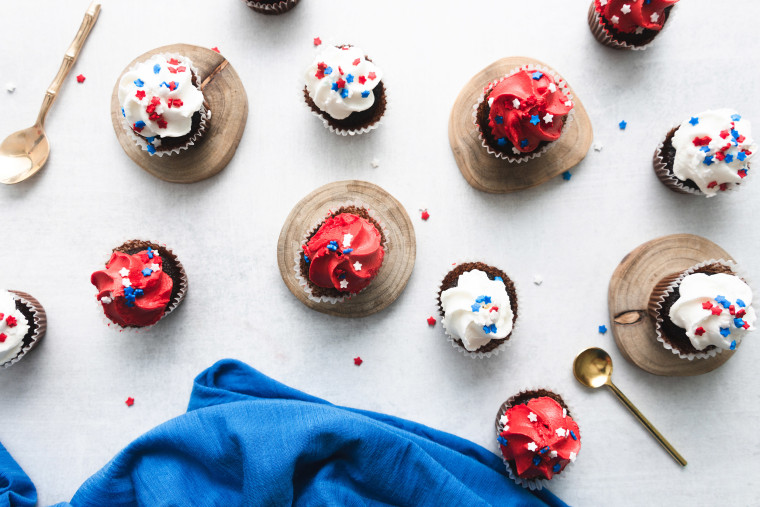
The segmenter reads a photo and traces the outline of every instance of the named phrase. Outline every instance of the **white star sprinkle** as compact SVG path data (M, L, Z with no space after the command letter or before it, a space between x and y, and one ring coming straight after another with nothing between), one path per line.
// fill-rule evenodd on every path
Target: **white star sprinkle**
M6 88L7 92L12 93L15 91L16 87L14 83L10 82L9 81L6 85Z
M550 453L550 458L556 458L558 454L557 451L552 450Z
M350 247L351 243L352 240L354 236L350 233L346 233L345 235L344 233L342 244L343 248L345 248Z
M348 287L348 281L344 279L345 280L341 280L340 285L340 287L344 289Z
M123 277L127 277L129 274L129 270L126 268L122 268L119 272L119 274Z
M574 452L570 452L569 458L573 463L578 455Z
M537 449L537 444L533 442L529 442L526 447L530 451L535 452Z
M543 121L546 123L552 123L553 119L553 115L548 113L543 117Z
M150 266L150 269L153 271L157 271L161 269L161 268L158 264L154 263L153 262Z
M619 17L617 16L612 16L610 19L611 22L616 25L617 24L619 23Z
M356 261L353 265L354 270L356 271L360 271L362 268L362 264L358 261Z
M600 4L601 6L605 6L607 4L608 0L600 0Z
M488 106L491 107L492 107L492 106L494 99L495 98L489 98L488 101Z
M379 159L375 158L373 158L370 163L370 165L374 168L378 168L380 164Z
M655 11L650 17L650 18L653 23L658 21L659 17L659 13L658 15Z
M534 274L533 283L536 285L541 285L543 281L543 279L541 275L536 274L535 276Z
M631 9L629 4L623 4L621 11L623 14L627 14L631 12Z
M557 435L558 436L562 437L566 435L565 429L563 428L559 428L555 431Z
M102 297L100 301L104 304L111 304L112 302L112 298L105 296L103 297Z
M131 286L131 282L129 278L122 278L122 283L124 287L129 287Z
M519 100L515 98L512 103L514 108L517 109L519 109L520 105L520 101Z
M557 88L554 82L550 83L548 87L550 92L554 92L558 89Z
M563 409L563 418L566 418L567 416L567 411L564 407Z
M152 252L155 257L160 257L159 252L157 250L153 249Z
M502 426L506 426L508 422L508 417L505 413L504 415L502 415L499 421L499 422Z
M573 105L571 100L567 100L569 101L566 101L564 105L568 107L572 107L572 105Z
M528 419L532 422L536 422L537 420L537 416L536 414L531 412L530 414L529 412Z
M642 34L644 32L644 28L642 27L638 27L635 29L635 33L638 34Z
M598 152L602 151L603 147L603 144L600 142L595 142L593 146L593 149Z

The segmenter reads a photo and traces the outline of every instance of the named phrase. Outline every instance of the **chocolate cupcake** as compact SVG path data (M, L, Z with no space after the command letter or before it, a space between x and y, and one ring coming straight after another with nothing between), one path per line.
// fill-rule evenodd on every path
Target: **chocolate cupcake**
M501 270L480 262L468 262L457 265L444 277L439 289L437 301L443 327L452 344L461 351L472 357L489 357L498 353L500 348L506 344L511 337L518 313L518 304L515 286L511 279Z
M541 489L546 482L562 472L569 463L575 461L581 446L580 432L578 426L571 416L565 403L561 397L548 389L524 391L506 400L499 409L495 421L498 445L509 476L517 483L526 488Z
M593 35L600 43L614 49L631 50L644 50L662 30L671 13L672 8L679 0L643 0L639 1L625 0L593 0L588 11L588 24Z
M290 10L298 4L299 0L242 0L246 5L255 11L264 14L281 14Z
M653 159L653 168L660 181L673 191L679 193L688 193L710 197L740 185L748 175L750 159L757 148L751 136L751 124L732 109L708 110L692 117L669 131L655 151Z
M175 154L199 142L206 130L212 114L205 102L201 87L201 77L189 58L179 55L154 55L149 59L136 65L123 75L119 83L118 96L125 129L139 146L150 154L159 156Z
M486 85L483 93L474 107L473 120L478 130L482 146L493 156L515 163L524 162L541 155L560 137L570 120L573 104L566 83L553 75L547 70L534 65L528 65L513 71L507 75Z
M734 263L722 260L710 260L664 278L653 288L648 307L648 312L655 322L657 338L666 348L683 359L710 358L725 350L734 350L741 342L746 333L755 330L756 313L752 307L752 290L738 274Z
M153 325L176 308L184 298L188 287L187 275L181 263L171 250L154 242L138 240L131 240L114 249L104 269L91 274L91 282L98 290L97 299L101 304L106 317L115 324L123 328L141 328Z
M12 290L6 291L0 289L0 367L6 368L20 361L45 335L47 322L46 314L44 309L37 299L24 292Z
M386 245L386 236L381 225L368 209L359 205L347 204L329 215L307 233L296 258L296 270L299 283L313 301L337 303L365 289L377 275L383 263Z
M328 46L319 53L305 73L304 99L314 114L321 118L325 127L340 135L355 135L365 133L377 127L386 110L387 103L382 71L356 45Z

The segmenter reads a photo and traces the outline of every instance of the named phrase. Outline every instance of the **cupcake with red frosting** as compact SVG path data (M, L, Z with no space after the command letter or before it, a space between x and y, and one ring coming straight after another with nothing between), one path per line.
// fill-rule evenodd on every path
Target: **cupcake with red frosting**
M473 111L473 118L478 130L482 145L492 155L513 162L523 162L541 155L559 138L569 122L573 111L573 102L566 83L552 74L547 70L534 65L520 68L486 86Z
M296 258L296 273L300 284L312 300L319 302L339 302L367 288L378 273L382 265L385 253L386 236L381 225L366 208L356 205L346 205L331 213L306 236L301 249Z
M184 268L173 252L165 247L149 241L131 240L113 250L112 254L104 269L91 274L91 282L97 289L97 299L101 304L106 317L115 324L123 328L141 328L153 325L176 308L183 299L188 287L187 278Z
M496 419L497 441L508 473L513 480L524 487L532 489L541 489L546 481L563 472L566 466L575 460L581 446L580 433L578 426L571 416L566 405L560 396L550 391L542 389L522 392L504 402L500 408Z
M46 331L46 314L44 309L37 299L26 293L13 290L0 290L0 367L6 368L21 360L43 337Z
M299 0L242 0L246 5L255 11L264 14L281 14L290 10L298 4Z
M601 43L614 49L643 50L651 43L664 27L674 5L679 0L594 0L591 4L588 15L589 26L595 38Z

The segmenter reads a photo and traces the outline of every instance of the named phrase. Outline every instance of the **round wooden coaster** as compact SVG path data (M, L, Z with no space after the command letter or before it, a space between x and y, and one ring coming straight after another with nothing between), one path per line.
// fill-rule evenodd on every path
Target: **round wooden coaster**
M672 376L689 376L702 374L711 371L725 363L735 352L725 350L713 358L688 360L680 358L657 341L654 323L647 311L649 297L655 285L665 276L682 271L703 261L714 259L733 260L729 254L717 245L702 237L688 234L676 234L655 239L641 245L624 257L612 276L609 287L608 299L612 332L621 353L631 362L646 371L657 375Z
M462 174L469 184L479 190L492 193L507 193L521 190L539 185L577 165L586 155L591 145L593 134L590 118L576 93L569 87L574 105L575 117L560 138L540 157L518 164L499 159L487 153L478 136L478 130L472 119L473 107L477 102L487 84L517 68L527 64L542 66L560 75L549 66L537 60L525 57L508 57L496 61L479 72L467 83L458 96L451 111L449 125L449 141L458 166Z
M111 109L112 123L119 142L126 153L134 162L151 174L165 181L181 183L192 183L211 177L225 168L234 155L244 131L248 114L248 104L246 92L236 71L222 55L209 49L187 44L174 44L154 49L139 56L128 65L117 80L112 94ZM204 97L212 116L209 122L209 127L197 144L170 156L152 156L133 141L124 129L118 98L118 86L122 75L137 63L159 53L177 53L189 57L201 75Z
M277 249L277 260L281 276L289 290L305 305L323 313L345 317L363 317L380 311L396 300L404 289L412 273L416 255L416 243L414 230L410 218L401 203L380 187L369 182L354 180L347 180L327 184L313 191L297 203L286 219L279 237ZM331 209L336 209L348 201L357 201L366 205L385 227L387 242L383 263L377 276L365 290L339 303L317 302L310 299L298 282L295 271L295 255L300 252L304 235L311 231L315 225L325 218Z

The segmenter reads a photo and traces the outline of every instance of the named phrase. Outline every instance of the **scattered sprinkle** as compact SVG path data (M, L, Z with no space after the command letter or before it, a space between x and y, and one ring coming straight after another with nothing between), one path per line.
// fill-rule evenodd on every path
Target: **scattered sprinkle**
M86 77L82 74L78 74L80 75L76 76L77 82L81 84L82 82L83 84L86 79Z
M603 147L603 144L600 142L595 142L593 145L593 149L598 152L602 151Z
M380 163L380 162L378 158L373 158L370 163L370 165L374 168L375 168L379 167Z
M6 89L8 93L12 93L16 90L16 86L13 82L10 82L6 83Z
M562 173L562 176L565 181L569 181L571 179L572 175L570 171L566 171Z
M363 362L363 360L358 356L354 358L354 363L356 366L360 366Z
M313 40L313 44L314 46L318 46L322 44L322 41L320 37L315 37Z
M430 216L426 208L421 212L421 219L425 221L427 221L428 220Z
M694 126L696 126L699 122L699 121L698 117L691 117L691 119L689 121L690 124Z
M561 470L561 466L560 463L555 463L552 468L553 473L557 473Z
M429 326L435 326L436 322L437 322L435 318L433 316L429 316L427 319L427 322Z
M541 275L537 274L533 276L533 283L538 286L542 284L543 283L543 279Z
M135 399L129 396L125 402L128 407L129 407L133 406Z
M538 125L540 123L540 119L538 115L532 115L531 118L530 123L534 125Z
M619 126L620 130L625 130L627 126L627 122L623 120L624 121L619 122Z
M598 332L601 334L605 334L607 331L607 327L604 325L600 325L598 328Z
M4 343L7 338L7 335L3 333L0 333L0 343Z
M541 78L543 75L544 74L538 71L536 71L531 75L532 79L537 80L541 79Z
M210 49L215 52L220 53L220 51L218 47L215 46Z

